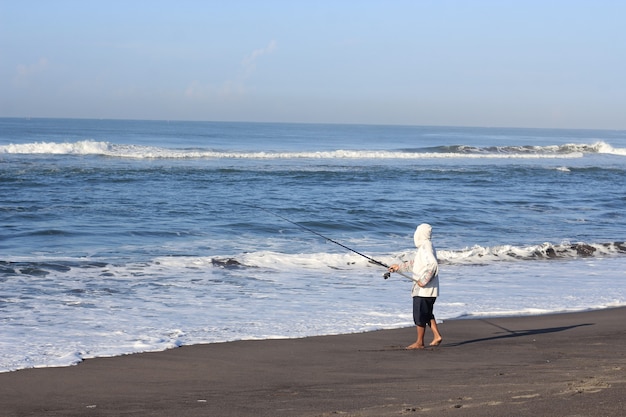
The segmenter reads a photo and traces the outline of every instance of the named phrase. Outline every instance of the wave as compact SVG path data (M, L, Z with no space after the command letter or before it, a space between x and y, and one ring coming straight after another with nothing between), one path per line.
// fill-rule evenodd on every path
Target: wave
M483 265L490 263L504 261L560 260L626 255L626 242L596 243L572 243L564 242L559 244L544 243L538 245L520 246L506 245L489 247L475 246L458 250L437 250L439 262L443 265L462 265L466 264ZM309 254L286 254L271 252L256 252L234 257L218 257L210 258L208 262L214 267L225 268L259 267L276 268L320 268L324 267L338 270L364 266L370 262L366 259L354 254L313 253ZM410 250L399 254L374 256L378 261L388 264L394 263L399 259L410 259L414 251Z
M602 141L591 144L572 144L539 146L499 146L481 147L462 145L446 146L430 148L437 152L446 153L475 154L480 155L484 154L491 155L561 155L584 154L608 154L626 156L626 149L616 148Z
M144 262L114 265L100 260L88 259L28 259L0 260L0 282L10 276L21 276L44 277L50 274L75 272L80 274L91 273L98 276L135 277L140 270L143 276L159 276L167 271L174 272L184 270L202 270L206 268L233 269L259 268L266 270L355 270L370 266L381 268L355 253L303 253L291 254L269 251L259 251L227 256L163 256ZM594 243L574 243L565 242L558 244L547 243L525 246L504 245L488 247L476 246L455 250L437 250L440 265L469 265L482 266L498 262L570 260L586 258L600 258L626 255L626 242ZM374 259L385 264L389 264L412 258L414 251L408 250L400 253L372 255Z
M0 276L19 276L21 275L42 277L54 272L66 273L73 269L82 269L105 268L108 264L104 262L94 261L67 260L67 259L44 261L32 261L24 259L25 260L7 261L0 260Z
M626 254L626 242L598 243L574 243L564 242L559 244L545 243L539 245L521 246L506 245L490 247L475 246L456 251L438 251L438 255L442 263L453 264L477 264L500 261L514 261L554 259L571 259L597 257L612 256Z
M494 158L531 159L580 158L587 154L606 154L626 156L626 149L613 147L602 141L591 144L574 144L539 146L510 146L478 147L465 145L443 146L438 147L392 150L345 150L288 152L270 151L230 151L203 149L173 149L147 146L114 144L107 142L86 140L71 143L41 142L4 145L0 146L0 154L80 155L94 155L118 158L149 159L421 159L444 158Z

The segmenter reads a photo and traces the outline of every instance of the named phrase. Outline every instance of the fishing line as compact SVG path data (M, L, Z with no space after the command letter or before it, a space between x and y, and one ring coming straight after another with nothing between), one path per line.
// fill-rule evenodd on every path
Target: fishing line
M328 237L323 235L318 232L307 227L297 223L287 218L269 210L262 207L249 205L247 206L261 210L262 210L296 226L300 228L318 236L326 240L369 260L372 263L378 265L387 269L387 272L383 275L384 279L388 279L391 273L388 270L390 267L386 264L353 249L347 246ZM410 277L400 272L395 271L400 275L413 281Z

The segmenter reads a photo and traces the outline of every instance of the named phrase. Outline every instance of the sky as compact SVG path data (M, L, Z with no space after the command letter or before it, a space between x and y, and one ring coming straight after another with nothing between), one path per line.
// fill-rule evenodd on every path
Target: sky
M228 1L94 0L0 0L0 117L29 117L275 122L605 129L626 130L626 1L617 0L379 0L232 0Z

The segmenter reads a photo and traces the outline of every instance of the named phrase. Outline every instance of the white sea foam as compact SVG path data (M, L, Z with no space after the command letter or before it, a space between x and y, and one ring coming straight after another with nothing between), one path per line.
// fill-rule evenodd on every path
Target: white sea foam
M71 365L86 358L169 349L183 345L245 339L285 338L354 332L411 326L410 295L411 282L395 273L387 281L382 278L383 269L354 254L319 253L285 254L261 251L223 257L237 262L219 263L215 257L163 256L141 263L104 264L87 259L41 259L39 264L71 265L67 271L50 270L44 275L28 276L17 267L15 278L3 282L2 311L13 319L5 323L3 339L0 343L0 371L22 368ZM533 261L533 253L546 244L525 248L504 247L484 248L476 247L455 251L441 251L441 291L436 310L438 319L539 314L603 308L626 305L626 258L617 250L605 248L608 258L584 257L573 254L543 262ZM412 253L380 254L378 258L389 263ZM24 293L23 280L28 280L28 294ZM503 262L501 253L512 254ZM14 257L10 262L25 261Z
M620 148L615 148L608 144L604 142L599 142L594 145L596 152L604 154L609 154L622 156L626 156L626 149Z
M111 145L106 142L87 141L89 140L70 143L40 142L21 144L12 144L0 146L0 153L13 154L36 154L71 155L106 155L111 154Z
M0 146L0 153L11 154L89 155L98 155L121 158L148 159L192 159L196 158L223 159L386 159L448 159L452 158L475 159L565 159L580 158L589 153L600 153L626 156L626 149L617 149L604 142L598 142L594 144L578 144L535 146L511 146L491 148L457 147L457 152L394 151L386 150L344 150L301 152L264 151L260 152L235 152L219 150L195 149L173 149L148 146L115 144L107 142L86 140L68 143L42 142L4 145Z

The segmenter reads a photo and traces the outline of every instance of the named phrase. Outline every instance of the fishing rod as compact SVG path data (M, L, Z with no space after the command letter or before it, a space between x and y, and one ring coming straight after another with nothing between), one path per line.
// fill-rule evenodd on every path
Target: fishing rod
M297 223L287 218L269 210L262 207L254 206L249 206L251 207L262 210L296 226L311 233L354 253L369 260L372 263L388 269L383 276L385 280L390 277L391 273L389 270L390 266L384 263L366 255L351 248L326 236L323 235L318 232L307 227ZM413 279L406 275L400 272L396 271L400 275L413 281Z

